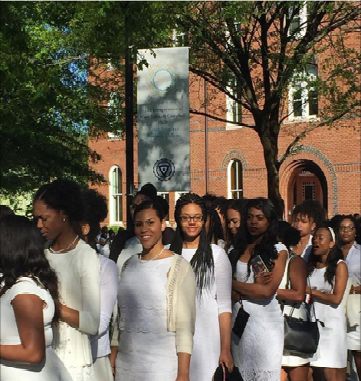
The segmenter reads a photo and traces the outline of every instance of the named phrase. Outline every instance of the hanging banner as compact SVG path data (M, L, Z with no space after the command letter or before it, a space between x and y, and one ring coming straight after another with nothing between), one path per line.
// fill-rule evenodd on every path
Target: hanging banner
M143 65L142 70L138 70L137 101L138 149L138 170L140 186L151 182L160 192L181 191L190 191L189 136L189 84L188 80L189 70L189 53L188 48L182 47L138 51L138 61L145 60L148 66Z

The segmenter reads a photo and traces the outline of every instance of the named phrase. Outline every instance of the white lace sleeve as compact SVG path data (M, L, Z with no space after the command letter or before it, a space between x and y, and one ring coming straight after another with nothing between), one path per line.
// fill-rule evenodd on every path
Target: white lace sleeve
M214 260L214 265L216 288L216 296L218 307L218 313L220 314L226 312L232 312L231 294L232 286L232 270L231 265L229 259L224 250L220 247L216 245L212 245L212 249Z

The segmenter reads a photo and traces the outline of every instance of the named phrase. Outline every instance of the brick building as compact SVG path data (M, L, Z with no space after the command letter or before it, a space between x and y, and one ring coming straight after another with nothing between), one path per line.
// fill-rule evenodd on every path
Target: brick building
M332 127L324 126L308 133L297 152L285 160L280 169L280 191L285 204L285 219L289 216L294 206L307 198L319 200L327 211L329 217L339 213L361 213L361 121L359 116L347 116L334 123ZM259 196L267 197L267 175L263 157L263 150L257 134L251 129L219 121L203 116L190 114L190 146L191 190L199 194L211 193L229 198L253 198ZM111 225L126 225L125 198L126 189L125 140L122 135L106 134L90 140L88 145L101 155L101 159L93 166L95 170L103 174L107 182L96 188L109 199L109 213L107 223ZM317 95L311 94L311 90L290 89L286 103L289 109L293 107L293 113L283 121L279 138L279 153L283 153L292 139L313 123L317 123L319 110L322 106L322 99L317 99ZM202 79L190 76L190 85L189 96L191 109L201 110L204 104L202 97L208 91ZM219 93L212 101L215 108L220 105L224 108L227 118L234 121L238 118L247 118L247 115L238 115L237 105ZM166 195L170 205L170 222L173 223L173 212L176 199L183 189ZM135 135L134 150L135 185L137 188L137 133L135 125L134 131ZM360 33L356 32L350 41L353 46L360 44ZM317 57L319 63L323 57ZM308 99L303 103L302 98Z

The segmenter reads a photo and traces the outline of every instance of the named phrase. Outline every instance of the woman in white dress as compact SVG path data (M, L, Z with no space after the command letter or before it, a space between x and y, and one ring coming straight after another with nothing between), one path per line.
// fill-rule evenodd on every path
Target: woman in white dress
M309 280L309 286L306 290L307 294L312 294L312 298L315 308L316 318L323 322L324 326L319 325L320 337L317 351L314 357L310 364L313 368L313 377L314 381L323 380L323 376L328 381L343 381L346 379L347 349L346 339L345 292L347 296L348 273L347 266L342 259L342 252L339 248L335 246L335 235L332 229L322 224L316 231L313 237L313 246L309 262L310 269Z
M134 213L135 233L142 245L142 251L138 256L133 255L126 261L121 271L118 292L119 322L119 344L115 367L115 381L189 381L189 367L192 350L195 315L195 279L191 266L180 256L165 248L162 242L162 232L166 227L162 205L156 201L145 201L136 207Z
M276 212L271 202L266 199L256 199L247 201L245 221L246 227L246 237L243 247L242 245L232 252L231 260L234 271L233 289L242 301L244 310L250 315L241 338L234 334L232 336L232 351L236 365L239 369L244 381L279 381L281 376L281 364L284 338L283 319L280 306L276 297L276 293L284 273L285 265L288 255L286 245L277 243L278 224ZM241 302L236 302L233 309L235 319L241 306Z
M44 251L51 266L56 272L59 282L59 319L59 323L54 330L54 340L53 347L71 375L74 381L95 381L90 343L90 336L98 333L100 314L100 268L98 256L94 250L80 238L81 234L81 224L84 212L80 187L75 182L67 180L57 180L43 186L35 193L33 205L33 214L38 227L45 238L50 241L50 247Z
M64 366L51 347L53 336L51 324L58 319L56 304L58 300L57 278L45 257L43 247L44 242L37 228L25 217L12 215L3 218L0 223L0 317L0 377L2 381L72 381Z
M197 280L196 321L194 340L194 347L191 360L190 381L210 381L219 364L223 363L229 370L233 370L233 361L231 353L231 266L225 251L217 245L210 245L206 239L205 223L207 216L204 202L201 197L195 194L190 193L184 195L177 201L175 211L175 219L177 223L176 237L171 246L171 250L182 255L192 266Z
M116 305L118 281L118 269L116 263L105 256L97 250L100 264L100 321L98 334L91 337L91 345L93 358L94 376L94 380L109 381L114 381L113 370L111 365L109 356L111 352L109 332L111 318ZM108 212L106 198L94 189L84 189L82 193L84 203L85 211L82 224L82 232L85 240L90 246L96 250L97 246L97 237L101 230L100 224L106 217Z
M347 310L348 321L347 344L348 348L352 353L355 362L358 378L361 379L361 332L360 328L361 320L360 306L361 292L361 245L356 242L357 230L357 226L356 219L351 215L346 215L340 219L338 229L338 238L343 253L343 257L348 267L349 274L349 278L351 285L347 303L348 311Z

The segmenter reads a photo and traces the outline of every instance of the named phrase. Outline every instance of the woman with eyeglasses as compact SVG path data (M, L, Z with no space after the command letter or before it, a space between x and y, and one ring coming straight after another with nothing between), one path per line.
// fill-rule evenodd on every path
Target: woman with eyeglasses
M165 248L162 242L162 233L166 226L162 206L158 200L148 200L135 207L134 214L134 231L142 246L142 251L137 255L131 256L124 264L121 271L118 290L119 322L113 335L112 346L118 341L119 345L117 357L115 363L115 381L189 381L189 364L192 351L195 315L195 278L191 266L180 256Z
M210 381L219 364L224 364L229 370L233 370L233 361L230 348L231 344L231 266L228 258L224 250L218 246L208 242L205 227L205 222L207 218L205 204L201 197L190 192L177 200L175 211L175 219L177 223L175 238L170 248L174 252L182 255L192 266L196 277L197 287L196 312L196 322L194 340L194 347L191 360L190 375L190 381Z
M361 337L360 326L361 316L360 312L361 286L361 248L360 244L356 242L357 232L357 223L355 218L351 215L343 215L339 221L338 234L339 243L343 254L343 257L348 267L349 274L349 278L351 285L350 293L348 297L347 306L348 327L347 340L347 344L348 348L352 353L355 363L359 379L361 379Z

